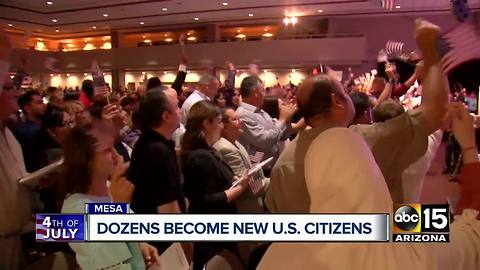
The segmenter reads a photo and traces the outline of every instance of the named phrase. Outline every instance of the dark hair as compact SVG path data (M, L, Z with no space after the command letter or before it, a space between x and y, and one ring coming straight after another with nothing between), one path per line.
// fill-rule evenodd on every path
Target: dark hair
M355 91L349 94L354 106L355 110L355 118L362 116L366 110L367 111L371 106L370 99L368 95L362 92Z
M373 110L372 115L374 122L384 122L388 120L396 117L404 113L405 111L403 107L399 102L391 100L387 100L387 101L382 102L378 107Z
M240 88L240 92L241 96L245 98L250 96L255 89L257 88L258 84L262 82L260 78L258 76L252 75L247 77L242 80Z
M44 115L42 117L42 129L46 130L58 127L63 127L64 125L63 121L64 117L64 113L67 113L64 110L54 106L48 106L46 111Z
M139 109L140 120L142 128L154 128L160 126L162 122L163 113L170 110L169 106L169 102L168 98L162 90L156 88L148 91L141 99Z
M225 123L229 123L229 116L227 114L228 111L231 110L235 111L236 110L232 107L226 106L226 107L219 109L221 110L222 122Z
M97 139L88 133L92 126L85 127L74 127L64 141L63 152L64 160L61 171L62 175L59 186L63 196L74 193L86 193L91 183L92 169L89 163L94 159L95 153L95 144L97 143Z
M99 99L95 100L92 104L88 109L90 114L93 118L100 119L102 119L102 113L103 107L104 107L109 104L105 98L103 99Z
M79 100L79 92L75 91L66 91L64 97L64 101L75 101Z
M136 100L133 97L129 96L125 96L127 97L123 97L120 101L120 104L123 109L125 109L125 107L129 105L133 105L134 104Z
M262 109L266 112L273 118L279 118L279 105L278 98L277 96L273 96L269 95L271 96L265 96L264 101L262 107Z
M340 91L334 84L334 79L327 75L323 74L315 76L306 83L302 83L299 89L299 92L307 92L309 95L301 100L297 98L299 110L302 116L307 120L317 115L324 114L328 114L330 111L332 103L331 100L331 95L336 94Z
M138 109L134 109L132 112L131 118L133 129L141 129L141 121L140 114Z
M162 85L162 84L159 78L157 77L152 77L147 80L146 90L149 90Z
M32 102L33 98L33 96L40 96L41 98L41 94L37 91L33 90L34 91L29 91L25 93L18 98L18 105L23 112L25 113L25 109L24 108Z
M209 147L203 136L203 123L205 119L211 121L217 116L221 115L221 109L212 102L203 100L195 103L191 108L188 114L187 118L186 131L183 136L181 143L181 158L183 163L187 157L189 152L201 148L209 148Z
M48 96L52 95L58 88L57 87L53 87L51 86L47 88L46 92Z
M82 86L81 89L86 95L90 101L92 101L94 97L94 90L93 81L91 80L85 80L82 82Z

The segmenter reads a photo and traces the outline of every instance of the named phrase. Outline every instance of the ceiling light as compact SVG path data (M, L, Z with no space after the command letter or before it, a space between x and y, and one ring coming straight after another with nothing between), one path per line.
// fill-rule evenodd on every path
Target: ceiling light
M253 14L251 13L247 15L250 17L253 17Z
M196 41L196 37L191 36L186 39L189 41Z
M88 76L88 73L85 73L82 75L87 76Z
M171 42L174 40L172 38L168 38L164 40L167 42Z
M163 11L167 11L168 9L164 7L165 8L162 8Z
M283 19L283 23L286 25L289 25L290 23L290 18L286 17Z
M46 4L49 5L53 5L53 2L49 1L47 1Z
M240 33L242 31L239 29L237 29L237 33Z
M268 72L268 70L264 70L263 69L264 73Z
M187 73L190 73L190 70L188 70Z
M268 29L267 27L265 28L264 29L265 32L269 30Z
M164 34L164 37L167 37L168 35L169 34Z
M395 7L396 9L400 9L402 7L400 5L396 5Z
M197 17L195 17L194 20L197 21L200 19Z
M165 71L162 73L166 74L169 72Z
M145 39L147 37L144 35L141 37Z
M236 35L236 37L237 38L241 39L246 38L246 35L244 34L240 34Z
M61 30L56 29L55 32L57 32L57 33Z
M70 78L70 74L66 74L68 78L69 76Z
M265 33L262 35L265 37L271 37L274 35L271 33L267 33L269 32Z
M71 48L75 46L72 44L66 44L68 45L66 46Z
M96 29L96 26L92 26L92 29Z
M318 13L322 13L323 11L324 10L320 9L319 8Z
M55 74L50 74L50 77L53 77L54 75Z
M147 72L142 72L142 75L145 75L146 73Z
M58 21L55 19L50 20L54 23L56 23Z
M103 17L108 17L108 14L103 14Z
M144 25L144 22L140 22L140 25Z
M223 2L222 4L223 6L227 6L229 4L227 2Z
M144 39L144 43L151 43L153 41L149 40L146 39L145 41Z
M8 26L11 27L14 25L10 23L9 22Z
M291 72L294 73L297 71L294 69L292 69Z
M190 36L192 34L188 32L187 35Z

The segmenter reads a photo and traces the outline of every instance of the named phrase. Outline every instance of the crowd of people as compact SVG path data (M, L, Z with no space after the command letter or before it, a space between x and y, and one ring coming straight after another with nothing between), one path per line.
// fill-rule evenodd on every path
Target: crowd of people
M444 132L453 135L462 164L459 173L460 195L451 227L451 243L439 245L377 243L373 244L305 243L271 243L202 242L181 243L181 249L192 269L203 269L213 259L226 253L232 269L293 269L300 266L307 269L480 269L480 224L478 213L480 209L480 166L475 131L480 124L479 116L472 116L462 102L449 102L448 84L439 64L440 58L436 45L440 28L428 22L417 19L415 37L421 57L411 78L399 83L395 64L384 60L385 78L373 74L369 81L357 81L352 74L344 83L330 73L331 69L307 79L298 86L277 86L267 89L254 69L235 89L236 67L227 61L227 78L223 83L213 74L205 72L193 89L184 85L187 71L187 58L182 55L176 79L170 87L155 77L149 78L140 91L130 93L123 88L96 96L94 81L84 80L78 92L51 87L42 92L31 90L23 92L8 75L11 45L5 33L0 33L0 188L2 195L0 201L0 269L20 269L32 261L32 251L73 253L80 269L144 269L162 262L159 256L174 244L169 242L135 243L131 242L48 244L42 246L32 244L35 235L27 231L33 213L83 213L87 202L127 202L135 214L151 214L384 213L392 213L394 203L419 203L424 178L437 152ZM19 179L63 158L61 169L42 178L38 186L32 187L20 184ZM254 174L247 174L255 165L270 158L269 163Z

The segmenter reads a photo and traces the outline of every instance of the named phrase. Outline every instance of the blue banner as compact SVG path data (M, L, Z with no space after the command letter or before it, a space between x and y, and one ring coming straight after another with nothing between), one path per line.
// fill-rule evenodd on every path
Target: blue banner
M128 212L128 204L126 203L87 203L87 213L90 214L127 214Z

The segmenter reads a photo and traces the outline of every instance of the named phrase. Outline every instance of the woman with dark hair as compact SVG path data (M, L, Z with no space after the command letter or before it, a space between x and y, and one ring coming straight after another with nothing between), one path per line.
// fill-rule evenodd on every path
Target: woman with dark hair
M34 141L34 154L33 169L34 171L42 168L60 159L62 155L62 149L66 137L74 125L74 122L68 113L56 107L49 107L42 118L42 126ZM42 211L47 212L59 212L61 204L56 193L56 184L57 175L50 175L48 181L45 181L39 192L40 198L44 205Z
M71 116L65 111L56 107L48 107L42 118L42 126L36 139L36 153L40 156L38 157L35 170L39 169L59 159L61 155L62 146L68 133L73 127L75 123Z
M81 94L80 92L79 100L83 103L85 108L88 109L88 108L93 101L94 95L94 90L93 81L91 80L84 80L82 83Z
M215 95L214 100L215 105L216 105L220 108L225 108L226 106L226 101L225 94L221 91L220 91Z
M113 138L109 132L103 131L101 123L95 126L79 127L74 128L66 139L64 147L64 161L62 171L61 189L65 197L61 213L83 213L85 209L85 203L102 202L129 203L134 186L124 177L127 168L120 157L113 148ZM76 254L76 259L81 269L145 269L158 261L159 257L155 248L147 244L129 243L118 242L114 243L102 243L68 243ZM110 178L110 185L106 184Z
M230 214L237 213L236 207L233 201L243 193L248 186L250 177L241 177L236 185L231 185L237 178L227 164L221 160L218 153L212 148L213 144L220 139L221 131L223 127L220 109L211 102L207 101L199 101L193 105L188 115L187 120L186 131L182 140L181 156L184 178L184 189L186 197L189 199L189 212L195 214ZM238 255L236 243L225 243L217 242L213 243L201 242L194 242L193 266L193 270L202 269L209 260L223 249L229 249Z

